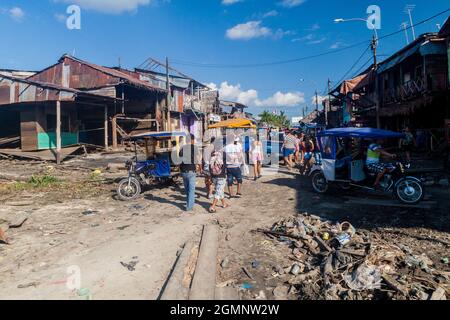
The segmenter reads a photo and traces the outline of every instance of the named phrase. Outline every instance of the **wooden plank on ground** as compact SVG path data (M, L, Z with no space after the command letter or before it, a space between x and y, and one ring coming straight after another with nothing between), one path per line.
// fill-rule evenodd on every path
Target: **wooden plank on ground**
M166 284L163 292L161 296L161 300L187 300L189 293L189 286L183 285L183 280L185 276L185 268L189 260L194 244L190 241L185 244L185 245L179 257L178 258Z
M34 160L51 161L55 161L56 157L55 150L28 151L29 152L18 149L0 149L0 153L6 155L21 158ZM72 154L82 147L78 145L71 147L66 147L61 150L61 158L62 160L68 156Z
M219 232L217 225L208 225L204 227L199 254L189 297L189 300L214 300L215 296L217 265L218 240Z

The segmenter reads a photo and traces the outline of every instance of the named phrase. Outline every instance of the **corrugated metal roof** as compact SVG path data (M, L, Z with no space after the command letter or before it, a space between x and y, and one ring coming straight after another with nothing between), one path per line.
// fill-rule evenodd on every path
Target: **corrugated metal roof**
M62 100L75 100L76 96L82 96L105 100L114 100L115 98L89 93L79 90L65 87L51 83L46 83L1 74L0 77L0 87L7 90L0 90L0 105L29 102L36 102Z
M82 60L66 54L58 61L62 63L65 59L69 59L88 66L105 74L118 78L123 81L136 86L143 87L150 90L166 92L166 90L150 84L150 83L143 81L139 79L139 74L132 71L127 71L127 73L111 68L98 65ZM132 76L133 73L136 76Z
M400 63L409 57L418 52L423 56L433 54L437 54L446 53L442 50L445 49L443 43L436 42L431 40L437 40L438 38L437 33L427 33L429 34L424 34L419 37L413 42L388 58L382 62L378 66L378 73L381 73L391 68Z

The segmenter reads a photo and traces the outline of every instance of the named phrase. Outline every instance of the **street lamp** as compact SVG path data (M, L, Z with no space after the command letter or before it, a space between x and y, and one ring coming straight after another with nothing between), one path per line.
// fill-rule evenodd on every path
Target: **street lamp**
M369 25L371 26L374 31L375 34L375 38L378 42L378 35L377 30L375 26L370 20L362 18L356 18L348 19L336 18L338 19L334 19L335 24L336 23L339 23L355 21L361 21L365 22Z

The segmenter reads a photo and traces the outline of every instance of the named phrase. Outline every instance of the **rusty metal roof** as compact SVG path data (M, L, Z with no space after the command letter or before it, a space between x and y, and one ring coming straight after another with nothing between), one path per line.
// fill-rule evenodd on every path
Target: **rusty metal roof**
M30 80L2 74L0 76L0 105L30 102L37 102L63 100L74 101L78 95L83 97L114 101L119 99L113 98L106 96L90 93L75 89L65 87L51 83L47 83ZM6 82L6 85L2 84L2 82Z
M68 59L90 67L107 75L117 78L126 83L147 89L148 90L166 92L166 90L153 85L148 82L143 81L139 79L139 73L132 71L126 70L122 71L112 68L102 66L91 63L66 54L61 57L59 61L60 63L65 61L65 59Z

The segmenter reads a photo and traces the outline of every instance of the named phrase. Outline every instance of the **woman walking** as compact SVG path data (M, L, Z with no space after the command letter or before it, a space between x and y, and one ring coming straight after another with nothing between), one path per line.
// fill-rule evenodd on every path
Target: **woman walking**
M226 203L225 196L225 189L227 182L227 176L225 162L226 162L225 155L223 151L213 151L210 161L210 169L209 169L213 184L214 184L215 192L213 202L209 210L210 213L216 213L216 207L219 201L222 203L222 207L226 208L230 206Z
M254 179L255 181L260 178L261 178L262 174L261 175L262 169L262 163L264 158L263 147L259 134L258 134L253 142L251 153L252 162L254 171Z

